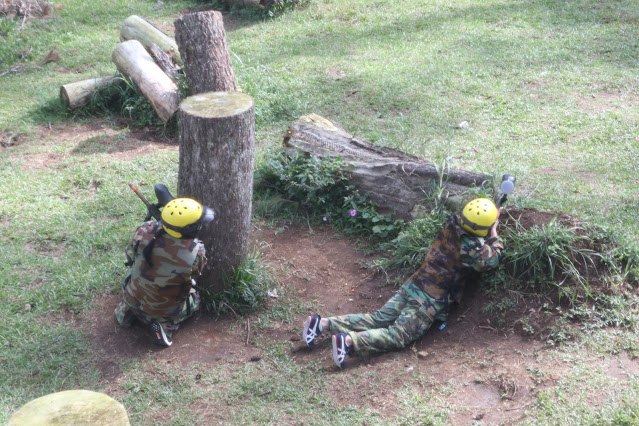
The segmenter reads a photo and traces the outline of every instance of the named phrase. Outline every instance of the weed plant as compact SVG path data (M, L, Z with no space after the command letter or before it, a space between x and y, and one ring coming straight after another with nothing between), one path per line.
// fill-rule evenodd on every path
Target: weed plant
M513 279L526 281L531 284L541 286L541 290L548 290L548 286L554 286L558 290L559 298L568 297L573 305L580 290L587 296L591 296L591 275L597 273L597 262L603 255L588 247L592 247L592 241L583 228L578 226L568 227L561 225L555 218L548 223L525 230L518 226L515 230L507 229L503 236L508 246L508 254L504 259Z
M311 4L311 0L261 0L247 1L245 4L256 3L260 6L247 6L243 4L237 5L221 0L216 0L212 2L206 2L202 0L198 0L198 2L207 3L211 3L216 10L222 10L228 12L234 19L251 18L257 18L262 19L279 17L289 12L306 7Z
M263 263L259 252L254 251L245 258L233 274L224 278L224 290L220 292L215 292L210 289L205 289L201 291L203 306L208 310L218 315L230 312L239 315L258 309L266 299L268 289L273 287L277 280Z
M565 226L555 218L546 224L536 225L526 231L517 221L514 228L506 228L502 234L506 248L502 264L507 272L507 281L525 283L542 292L556 291L560 300L566 298L573 307L578 298L585 300L592 299L594 291L614 291L614 285L616 281L634 280L637 266L637 253L630 247L623 247L619 242L605 238L597 228L586 225L576 226Z
M175 133L177 129L177 119L175 115L166 123L161 120L157 115L149 101L144 97L135 84L125 75L118 72L115 79L112 83L102 87L92 93L91 99L87 105L74 111L73 116L76 118L90 116L98 117L111 116L116 116L137 126L141 127L145 126L158 127L163 129L170 133Z
M451 212L444 209L437 209L431 214L415 220L406 224L396 237L379 245L380 250L384 251L384 255L371 263L370 266L382 272L387 273L391 270L398 270L404 273L410 273L416 270L421 264L434 239L445 223Z
M300 153L289 153L281 151L274 151L263 160L256 170L255 179L256 202L255 211L265 218L284 213L290 218L303 218L316 223L327 222L349 235L365 236L377 241L382 241L394 238L404 225L404 221L378 212L374 203L366 195L362 194L349 184L349 174L340 158L335 159L318 155L307 155Z

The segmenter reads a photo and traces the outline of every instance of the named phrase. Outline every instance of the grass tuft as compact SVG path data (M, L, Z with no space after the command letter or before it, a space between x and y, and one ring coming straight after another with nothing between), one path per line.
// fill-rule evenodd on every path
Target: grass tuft
M237 268L233 275L224 278L224 290L220 292L214 292L207 289L201 290L202 294L203 306L208 310L218 315L231 312L238 316L257 309L263 305L267 297L268 288L273 288L276 281L261 260L261 255L256 251L248 255Z

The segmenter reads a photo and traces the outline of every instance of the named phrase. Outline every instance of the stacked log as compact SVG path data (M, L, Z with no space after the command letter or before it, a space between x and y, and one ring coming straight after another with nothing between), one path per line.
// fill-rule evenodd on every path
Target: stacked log
M128 77L148 100L160 119L167 122L177 110L180 99L178 88L175 82L179 71L183 64L176 41L139 16L133 15L125 20L120 30L121 43L117 45L112 54L112 59L120 73ZM60 89L60 100L68 109L73 110L86 105L95 91L102 87L115 83L119 79L114 76L104 76L63 85Z
M133 15L124 20L120 33L120 41L137 40L149 51L152 45L157 45L163 51L170 55L176 64L182 66L183 64L176 41L167 35L147 21L137 15Z
M95 91L102 87L110 85L119 80L114 76L108 76L106 77L94 78L68 84L61 86L60 91L60 97L64 106L71 110L74 110L85 105L89 102L92 95Z
M166 122L173 114L177 109L179 105L179 95L177 86L173 81L154 61L139 41L135 40L129 40L121 43L117 46L112 55L112 59L122 74L127 75L151 104L160 119Z

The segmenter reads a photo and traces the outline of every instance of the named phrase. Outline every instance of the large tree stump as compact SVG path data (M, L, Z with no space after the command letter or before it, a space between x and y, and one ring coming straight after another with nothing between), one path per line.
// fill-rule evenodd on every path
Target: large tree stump
M175 21L175 34L180 53L184 63L186 78L192 94L204 93L214 91L237 91L237 84L231 62L221 13L216 11L207 11L187 15Z
M181 103L178 113L180 154L179 159L178 192L180 197L191 197L214 209L216 215L215 220L204 227L199 236L204 242L207 252L208 262L199 285L218 291L223 288L223 276L232 274L248 253L252 200L255 135L254 131L255 119L254 100L248 95L238 92L209 92L187 98Z
M120 41L138 40L146 49L150 51L153 44L157 45L160 49L168 54L176 64L183 65L177 44L174 39L170 37L144 19L136 15L132 15L125 19L120 30Z
M150 103L160 119L166 122L177 109L179 105L179 94L177 86L164 72L155 62L139 41L135 40L130 40L117 45L112 55L112 59L120 71L129 77Z
M105 394L86 390L69 390L46 395L29 402L22 407L10 417L7 424L12 426L33 425L113 425L124 426L130 424L126 411L120 403Z
M89 102L93 93L100 88L116 82L118 77L112 76L107 77L93 78L63 85L60 88L60 95L61 101L68 109L73 110L85 105Z
M430 162L421 160L394 149L373 145L346 132L339 124L315 114L302 117L291 124L283 143L289 150L341 159L351 173L351 184L363 193L367 193L377 206L388 211L393 211L396 216L407 219L415 218L432 209L436 201L450 199L454 209L463 201L459 197L471 187L477 187L493 178L484 174L439 167Z

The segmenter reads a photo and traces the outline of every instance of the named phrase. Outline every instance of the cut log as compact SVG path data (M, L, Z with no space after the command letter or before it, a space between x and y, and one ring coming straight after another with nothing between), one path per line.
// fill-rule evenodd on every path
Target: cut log
M156 44L162 50L170 55L175 63L182 67L183 63L175 40L167 35L147 21L137 15L133 15L124 20L120 33L120 41L137 40L149 51L152 44Z
M192 94L222 91L237 91L237 84L231 62L221 13L216 11L207 11L187 15L175 21L175 34L180 53L184 62L184 69L188 84Z
M93 93L100 88L111 84L117 81L118 78L114 76L95 78L67 84L60 87L60 97L62 102L68 109L73 110L85 105L89 102Z
M216 214L215 220L204 227L198 236L205 243L208 261L198 285L218 291L223 288L223 277L233 273L248 253L252 201L255 135L255 108L253 98L240 92L210 92L186 98L181 104L178 112L179 146L178 192L181 197L191 197L213 208Z
M150 103L160 119L166 122L177 109L179 105L179 93L176 85L162 70L155 62L139 41L135 40L131 40L119 44L115 49L112 55L113 61L121 72L130 78Z
M334 158L340 157L351 174L350 183L361 192L366 194L383 210L392 211L398 218L413 219L432 209L439 199L450 199L457 209L461 201L460 196L472 187L477 187L492 181L492 177L479 173L438 167L432 163L407 154L395 149L378 146L357 138L345 131L339 124L315 114L301 117L291 124L284 140L284 146L292 152L302 152L312 155L319 155Z
M172 58L158 46L154 43L152 43L149 50L158 65L172 80L177 82L178 76L179 67L175 65Z

